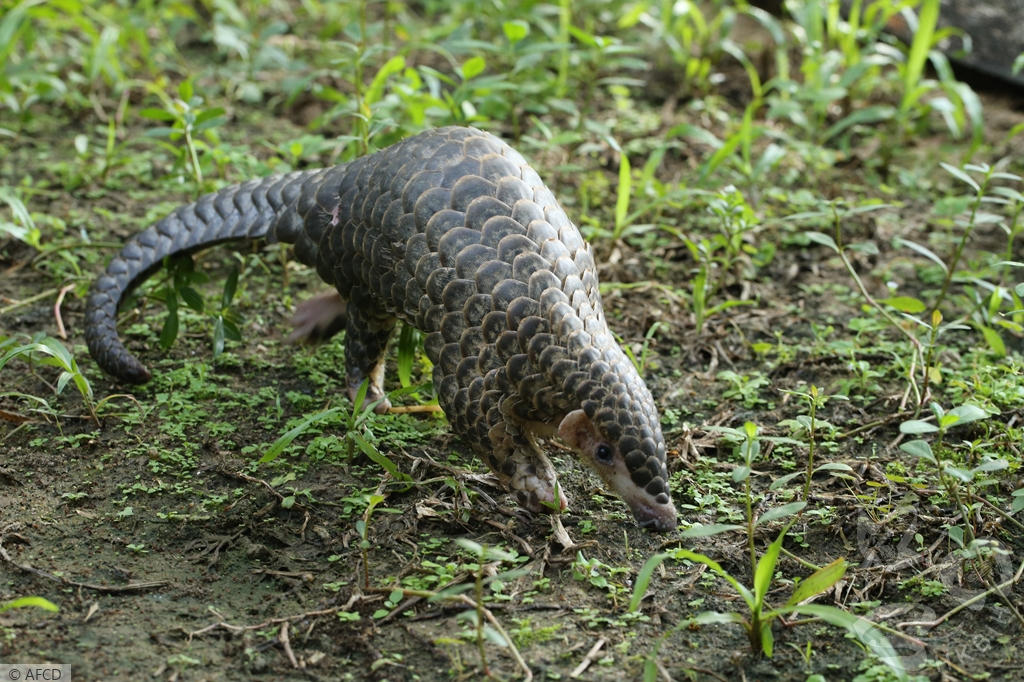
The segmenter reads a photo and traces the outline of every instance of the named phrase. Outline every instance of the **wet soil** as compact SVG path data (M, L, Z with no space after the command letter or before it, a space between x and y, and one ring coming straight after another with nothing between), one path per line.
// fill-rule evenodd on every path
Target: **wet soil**
M165 309L151 298L125 311L120 325L130 345L156 371L153 383L128 390L101 374L83 349L81 287L69 293L60 309L72 349L102 404L98 425L71 386L53 398L54 368L15 361L1 372L0 600L38 594L61 606L56 615L24 608L0 614L0 660L69 662L77 679L480 679L485 668L502 680L522 676L509 648L489 636L477 647L476 610L458 597L436 600L392 593L396 584L415 591L462 584L471 597L476 576L520 570L489 586L488 607L536 678L608 680L641 679L647 655L660 646L655 670L660 679L801 680L816 672L831 680L888 679L846 631L815 621L776 622L774 658L754 655L740 626L689 624L699 611L746 612L738 596L701 564L669 560L656 572L638 614L625 609L640 567L654 553L682 546L711 556L747 585L751 581L744 533L680 540L678 533L652 534L637 528L622 505L554 443L550 448L573 507L560 519L576 546L564 547L549 518L522 513L435 413L410 413L370 419L364 426L377 450L410 480L400 480L346 442L340 345L309 349L286 345L290 306L319 289L311 272L284 263L280 253L220 248L200 258L214 298L232 262L243 264L238 304L244 339L213 360L208 319L193 315L171 351L160 351L157 338ZM814 340L853 334L845 323L861 309L841 266L820 249L783 244L755 279L727 293L755 304L727 309L697 331L685 298L694 266L679 245L653 244L650 249L601 243L602 282L636 284L610 287L605 297L611 326L637 351L652 321L664 323L651 344L646 376L664 413L675 499L685 523L741 522L735 453L710 427L740 427L749 419L782 436L773 425L806 411L787 389L832 388L851 375L847 359L815 349ZM809 513L790 530L769 599L782 604L797 578L842 556L852 564L848 576L820 599L885 625L904 667L930 679L1020 679L1024 664L1021 625L1007 603L1021 611L1024 585L1015 581L1024 543L1008 526L985 529L1010 551L983 562L962 562L944 529L956 519L933 489L894 476L914 467L898 448L898 423L907 416L905 384L890 375L865 400L831 401L818 416L857 435L831 444L818 456L851 466L851 474L815 476ZM2 163L5 180L31 175L40 188L32 209L65 220L69 236L85 228L93 240L114 243L187 197L125 167L119 192L92 183L64 193L52 163L74 163L64 130L39 126L31 143L9 153ZM59 285L75 274L57 254L40 260L25 245L0 244L0 332L20 335L57 332L53 309ZM770 490L771 481L804 465L805 449L779 443L758 465L753 484L761 512L793 499L792 489ZM315 412L338 406L342 413L310 427L273 463L255 463L277 438ZM724 369L770 380L744 401L717 374ZM824 193L862 179L856 159L817 184ZM1011 103L989 98L985 110L1004 131L1021 119ZM74 249L85 283L112 250ZM907 206L902 225L864 223L864 232L911 231L919 207ZM458 538L507 552L482 566ZM243 136L283 141L297 132L280 123ZM543 172L559 196L572 192L574 175ZM788 359L751 350L761 342L793 349ZM770 523L755 532L759 550L773 540L780 526ZM917 577L937 582L932 593L907 587L903 581ZM889 249L864 266L884 274ZM999 418L1012 421L1024 416L1019 405ZM1001 597L987 586L1010 581ZM665 172L687 172L685 158ZM43 396L52 410L24 396ZM388 387L397 387L393 358ZM384 499L367 514L373 494Z

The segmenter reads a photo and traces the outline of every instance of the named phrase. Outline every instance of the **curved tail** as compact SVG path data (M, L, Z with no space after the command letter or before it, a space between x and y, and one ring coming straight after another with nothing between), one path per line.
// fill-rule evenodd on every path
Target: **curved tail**
M104 274L94 282L87 302L85 324L85 336L90 353L103 370L123 381L138 384L148 381L151 375L147 368L125 348L117 333L116 324L117 309L123 296L159 267L167 256L194 251L219 242L262 238L292 242L302 233L301 226L312 204L324 170L294 172L232 186L204 196L192 204L180 207L130 240L109 264Z

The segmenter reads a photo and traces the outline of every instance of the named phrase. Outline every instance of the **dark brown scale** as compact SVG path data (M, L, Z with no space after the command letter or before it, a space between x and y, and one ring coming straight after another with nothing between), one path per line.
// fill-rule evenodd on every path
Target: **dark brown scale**
M532 190L529 196L518 201L513 205L513 209L510 217L525 227L535 221L544 221L544 211L532 199Z
M478 356L477 363L478 372L482 375L486 375L502 367L502 361L494 347L485 340L486 345L481 348Z
M466 210L466 227L484 234L486 223L493 218L507 218L511 210L507 204L491 196L482 196L474 199L468 206ZM497 243L496 239L494 242L484 242L493 245Z
M517 257L522 254L535 253L538 249L537 245L533 242L524 234L513 234L505 237L498 242L498 261L512 265Z
M558 302L567 300L566 296L560 289L561 283L555 275L546 267L536 268L529 276L528 283L529 296L539 301L543 309L547 310ZM537 257L536 263L547 263L542 257Z
M457 344L462 334L465 330L465 320L459 315L446 314L441 323L440 330L442 335L446 342Z
M495 250L495 256L497 256L496 247L504 237L511 235L524 235L526 231L522 224L516 221L506 214L495 215L489 218L484 224L482 230L482 243L485 244Z
M512 273L512 269L510 264L499 260L489 260L481 265L480 269L476 273L474 279L478 289L482 293L493 293L497 286L503 282L509 281ZM503 310L498 306L494 310Z
M500 334L494 344L498 357L505 362L509 361L512 357L520 354L520 347L516 331L506 330ZM525 359L525 355L521 356Z
M460 313L455 316L462 320L464 326L474 326L476 323L466 317L465 312L466 302L472 297L476 295L476 290L475 283L471 280L455 278L446 285L442 293L443 302L447 311L451 313Z
M452 187L452 208L459 211L466 212L472 202L481 197L489 197L494 195L496 190L494 183L477 176L467 176L458 180Z
M144 383L150 373L122 344L116 331L116 310L123 296L170 255L232 239L294 243L295 255L347 298L345 366L350 393L365 378L375 399L384 398L381 380L384 349L398 319L422 330L425 350L434 366L434 389L455 430L484 457L505 484L530 505L551 498L554 473L544 455L534 450L527 437L536 422L572 425L566 436L585 451L604 441L614 447L632 483L605 471L643 524L674 528L675 514L667 491L666 450L652 396L606 326L592 252L538 175L518 153L494 136L469 128L444 128L423 133L369 156L332 168L297 172L231 186L178 209L129 241L94 284L87 305L85 335L91 353L101 367L126 383Z
M485 318L492 310L492 299L490 295L475 293L466 298L462 311L468 325L475 327L481 327ZM481 346L486 343L481 329L481 335L480 342Z
M476 283L476 275L485 263L494 259L497 255L495 249L482 243L469 245L459 253L455 260L455 266L458 277L464 279L472 279Z
M466 227L459 227L448 231L440 241L438 246L442 263L447 266L456 264L457 256L466 248L480 243L481 235L479 231Z
M478 325L467 329L459 340L459 345L461 356L468 358L472 357L475 366L478 354L485 344L483 337L482 331Z
M474 379L478 377L476 365L476 356L470 356L462 359L456 368L456 377L460 387L467 387L472 383Z
M450 209L443 209L432 216L427 224L426 230L427 244L430 249L436 251L440 241L449 231L458 228L462 228L465 224L466 217L464 213Z
M432 217L440 211L448 208L450 204L451 190L440 187L430 188L417 199L413 211L417 228L420 231L425 231L427 224Z
M497 181L497 188L495 196L501 201L513 207L513 210L510 216L514 221L520 224L527 224L529 220L523 221L521 216L517 216L516 207L518 204L519 200L525 200L523 206L528 205L533 206L532 201L533 194L531 189L517 177L509 176ZM541 215L543 211L538 211Z
M513 279L506 279L497 283L492 290L492 303L495 310L502 311L506 311L513 300L520 297L524 297L528 295L528 286L523 282Z

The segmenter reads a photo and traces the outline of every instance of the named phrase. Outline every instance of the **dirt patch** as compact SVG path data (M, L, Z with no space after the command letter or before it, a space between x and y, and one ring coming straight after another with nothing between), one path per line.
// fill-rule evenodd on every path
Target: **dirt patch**
M42 255L14 240L0 243L0 331L23 342L36 332L57 333L52 306L63 283L75 284L61 308L70 346L102 403L97 424L71 385L54 398L55 369L17 359L1 370L0 601L36 594L61 606L57 614L22 608L0 613L0 661L71 663L75 679L477 679L485 669L506 680L523 674L498 625L537 678L640 679L646 669L671 679L890 679L890 673L842 628L798 617L775 622L774 658L755 656L740 625L693 622L702 611L748 613L738 593L704 564L676 557L661 563L638 610L626 608L646 559L681 547L706 554L746 586L753 581L745 532L691 538L643 532L567 451L551 444L561 481L574 505L561 521L576 547L561 545L549 519L520 512L436 413L350 416L338 343L310 350L284 344L290 306L317 288L310 271L282 264L281 251L217 250L200 259L206 297L216 299L231 263L242 271L237 307L245 339L213 361L208 318L182 311L186 329L168 353L157 349L164 308L150 298L123 313L120 326L130 345L154 369L155 381L125 394L89 361L81 335L84 290L115 242L186 197L154 166L120 165L106 181L69 183L76 161L66 145L68 121L38 119L23 134L28 143L3 147L0 174L6 184L35 183L33 211L53 217L72 257ZM814 474L808 509L789 530L767 600L780 606L803 577L843 556L852 567L819 601L882 624L903 666L926 679L1018 678L1024 662L1021 640L1023 535L1002 508L1021 483L1018 470L997 480L970 502L980 537L1000 541L997 550L968 557L949 534L964 520L919 460L900 450L900 423L911 417L902 339L869 314L842 262L778 220L808 196L833 196L877 182L895 204L891 183L914 181L874 175L869 145L784 197L760 195L774 222L751 234L723 277L715 299L740 302L697 321L691 294L697 268L693 249L649 233L596 243L610 324L640 360L663 413L675 501L686 524L745 524L742 458L716 427L740 431L748 420L762 426L762 452L752 473L751 500L758 515L800 498L802 477L772 486L807 465L806 393L811 385L839 398L820 406L816 462L846 465ZM977 353L978 339L964 337L940 358L953 378L935 389L936 398L982 402L995 416L956 435L1020 459L1020 358ZM880 248L853 256L876 296L895 278L913 294L935 287L891 240L920 231L925 202L919 195L883 217L854 217L849 236L878 241ZM551 186L592 192L611 155L579 153L580 169L551 174ZM273 117L224 134L226 148L238 149L258 136L278 145L302 133ZM1021 118L1009 103L988 98L995 156L1020 142L998 142ZM682 208L674 223L685 236L714 236L714 220ZM302 431L271 463L256 462L312 414L338 407ZM693 158L675 149L664 161L667 178L693 172ZM758 554L774 540L781 524L769 521L753 532ZM922 142L906 153L935 162L946 144ZM356 416L377 460L345 435ZM403 402L428 402L427 388ZM782 166L779 172L798 176L807 169ZM412 383L426 376L417 359ZM388 388L397 388L393 358ZM473 605L484 594L487 614Z

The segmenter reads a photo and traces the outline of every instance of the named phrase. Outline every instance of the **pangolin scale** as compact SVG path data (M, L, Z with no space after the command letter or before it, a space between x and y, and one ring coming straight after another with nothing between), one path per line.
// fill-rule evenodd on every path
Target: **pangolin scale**
M524 507L536 511L567 506L551 463L535 439L558 435L628 504L640 525L664 531L676 527L676 512L669 494L665 444L652 395L606 325L591 249L544 183L519 153L493 135L472 128L450 127L424 132L378 152L332 168L294 172L232 186L181 207L130 240L93 285L87 305L85 333L90 353L105 371L128 383L148 381L150 372L122 345L115 326L119 300L171 255L230 240L261 240L294 244L295 256L338 290L338 300L316 299L305 308L304 336L324 336L345 329L345 368L350 396L368 379L368 398L388 407L383 390L384 350L398 318L422 331L439 402L455 431L471 445Z

